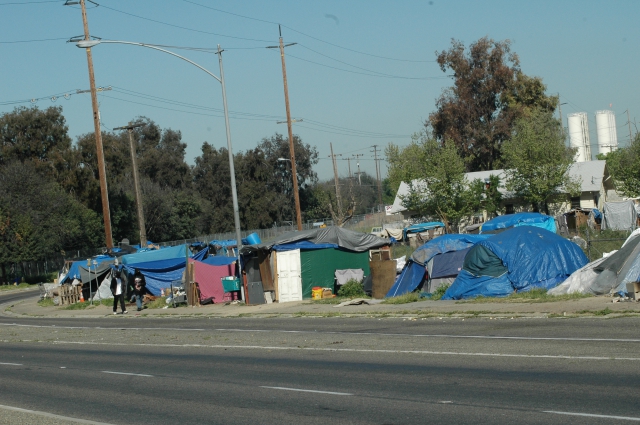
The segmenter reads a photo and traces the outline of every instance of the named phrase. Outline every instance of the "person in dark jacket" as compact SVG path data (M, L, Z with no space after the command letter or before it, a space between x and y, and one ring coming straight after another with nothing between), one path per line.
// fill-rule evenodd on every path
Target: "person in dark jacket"
M111 280L110 288L112 293L114 297L113 308L113 314L117 314L117 306L118 302L120 302L122 314L126 314L127 312L125 305L125 299L127 288L127 286L123 278L122 279L121 271L116 269Z
M138 270L140 269L135 269L133 285L134 289L133 291L137 306L137 311L141 311L143 306L142 305L142 299L146 289L146 281L144 275Z

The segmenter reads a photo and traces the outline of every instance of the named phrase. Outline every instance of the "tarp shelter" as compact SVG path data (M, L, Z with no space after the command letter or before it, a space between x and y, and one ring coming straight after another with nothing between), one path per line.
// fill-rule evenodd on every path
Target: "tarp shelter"
M400 295L414 291L422 282L425 278L430 279L431 275L424 275L430 263L433 271L433 260L439 256L441 261L437 261L438 265L436 269L439 278L455 275L451 270L461 268L462 262L459 255L452 254L469 248L478 242L489 238L494 235L449 234L440 236L427 242L413 252L410 259L393 286L385 297L391 297ZM450 275L442 274L439 272L450 273ZM429 288L424 292L432 292Z
M424 232L438 228L443 228L445 227L444 223L440 222L428 222L422 223L415 224L405 228L403 231L403 239L406 240L408 234L415 233L420 233Z
M213 265L203 262L190 259L188 262L194 264L194 279L198 284L200 291L200 301L203 302L209 300L213 303L219 303L224 302L224 291L221 279L227 276L232 276L236 274L236 266L235 262L222 265Z
M571 275L565 282L548 292L552 295L559 295L573 293L584 293L598 295L626 292L626 284L640 281L640 233L637 229L625 242L619 250L607 257L593 261Z
M603 217L601 227L604 230L608 229L615 230L625 230L629 231L636 228L637 218L637 214L633 200L625 200L627 201L615 202L608 202L604 204L603 211Z
M529 226L521 226L511 228L488 239L477 243L468 253L464 260L463 269L441 299L460 299L481 296L506 296L514 292L521 292L540 287L549 289L556 286L577 270L587 264L588 260L578 245L542 228Z
M504 215L496 217L482 224L480 231L481 234L488 233L496 233L512 227L529 226L539 227L556 234L556 226L554 217L548 216L543 214L527 212L528 213L521 213Z
M164 260L180 258L185 259L189 253L187 244L177 246L161 248L157 250L152 250L125 255L121 257L120 262L125 265L136 263L154 262Z
M305 242L317 245L327 244L336 247L356 252L362 252L388 245L389 241L374 235L362 233L334 226L303 231L289 232L271 242L250 246L256 248L262 248L271 249L275 246L295 243L296 242Z
M133 275L137 268L145 276L146 284L146 288L153 296L160 296L163 289L170 287L173 281L180 280L185 269L186 259L185 257L177 258L146 262L129 264L123 266L129 274Z

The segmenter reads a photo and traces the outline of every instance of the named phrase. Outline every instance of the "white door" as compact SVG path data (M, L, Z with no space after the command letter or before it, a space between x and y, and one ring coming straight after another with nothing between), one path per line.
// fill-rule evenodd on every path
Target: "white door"
M301 267L300 250L293 250L289 251L277 252L278 297L279 302L297 301L302 300Z

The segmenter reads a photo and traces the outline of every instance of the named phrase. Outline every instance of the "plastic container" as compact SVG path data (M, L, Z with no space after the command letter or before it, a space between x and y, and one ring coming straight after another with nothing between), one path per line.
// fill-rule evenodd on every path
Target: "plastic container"
M257 233L254 232L254 233L249 234L246 238L247 241L249 245L261 244L261 240Z
M223 277L222 279L222 283L224 291L225 292L239 291L240 289L240 280L237 278L233 276L228 276L230 277Z
M321 287L313 287L312 290L312 298L313 300L317 300L322 299L323 295L323 288Z

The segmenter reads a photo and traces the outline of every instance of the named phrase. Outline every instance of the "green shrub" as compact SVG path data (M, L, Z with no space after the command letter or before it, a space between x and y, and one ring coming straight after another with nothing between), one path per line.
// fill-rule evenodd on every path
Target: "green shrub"
M354 279L351 279L341 286L339 290L337 295L341 297L354 298L366 296L363 285L362 283Z
M441 284L432 294L431 299L434 300L440 300L450 286L450 284Z

